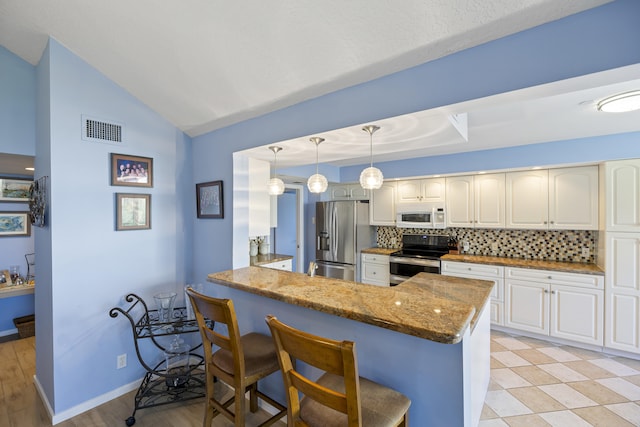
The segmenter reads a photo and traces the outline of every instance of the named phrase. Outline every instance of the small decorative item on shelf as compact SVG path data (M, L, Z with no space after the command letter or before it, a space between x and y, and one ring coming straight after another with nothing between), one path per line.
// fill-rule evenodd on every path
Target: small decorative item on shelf
M160 293L153 296L156 302L158 313L158 321L162 323L170 322L175 302L176 295L175 291L170 293Z
M254 256L258 255L259 247L259 245L256 239L251 239L250 242L250 256Z
M267 238L263 238L259 245L259 253L262 254L268 254L269 252L269 244L266 239Z

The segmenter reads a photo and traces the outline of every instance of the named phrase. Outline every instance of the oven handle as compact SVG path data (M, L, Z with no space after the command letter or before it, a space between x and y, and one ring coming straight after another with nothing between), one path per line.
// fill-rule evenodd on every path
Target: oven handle
M390 275L390 285L393 286L400 284L409 279L410 279L410 277L395 275Z
M388 259L390 263L403 264L423 266L432 267L436 267L440 268L440 259L433 260L435 259L422 259L406 257L396 256L392 256Z

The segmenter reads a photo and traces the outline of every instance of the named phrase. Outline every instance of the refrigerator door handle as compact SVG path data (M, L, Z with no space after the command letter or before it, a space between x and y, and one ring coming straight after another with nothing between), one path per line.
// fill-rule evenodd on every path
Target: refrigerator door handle
M338 235L337 212L337 205L333 204L332 208L331 217L331 229L333 237L333 241L330 242L331 248L331 252L333 259L337 259L338 242L340 238Z

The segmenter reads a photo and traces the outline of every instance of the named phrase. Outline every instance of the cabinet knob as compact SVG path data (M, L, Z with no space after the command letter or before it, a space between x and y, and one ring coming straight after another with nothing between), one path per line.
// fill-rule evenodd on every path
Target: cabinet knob
M554 221L550 221L550 224L554 224Z
M552 289L551 294L555 294L556 292L557 291L553 290Z
M546 289L545 288L544 293L548 294L550 292Z
M376 272L371 273L374 275L376 275Z
M548 279L551 280L552 278L552 276L548 276Z
M468 270L470 271L473 269L470 267L468 267Z

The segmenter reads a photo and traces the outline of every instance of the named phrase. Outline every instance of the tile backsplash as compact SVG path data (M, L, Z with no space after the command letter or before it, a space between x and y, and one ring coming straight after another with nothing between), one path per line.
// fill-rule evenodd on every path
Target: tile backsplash
M458 242L469 241L469 250L460 253L475 255L481 255L528 259L554 261L595 263L598 231L576 230L547 231L539 230L485 229L451 228L435 230L431 229L411 229L391 227L377 227L377 243L379 247L392 248L401 246L402 234L445 234L457 239ZM588 256L583 257L584 248L588 249ZM492 251L492 245L495 241L497 249Z

